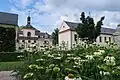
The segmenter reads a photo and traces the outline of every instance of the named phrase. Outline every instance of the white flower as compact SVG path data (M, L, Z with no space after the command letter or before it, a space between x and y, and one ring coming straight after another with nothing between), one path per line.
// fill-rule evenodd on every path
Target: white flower
M75 79L77 80L82 80L82 78L80 77L78 78Z
M90 60L94 59L93 58L93 55L86 55L85 57Z
M78 57L74 57L74 60L80 60L82 58Z
M106 52L103 50L98 50L99 52L104 53Z
M75 80L75 78L70 78L67 76L66 75L65 80Z
M106 65L112 65L112 66L116 65L115 60L116 59L112 56L106 56L104 60L106 63Z
M44 54L49 54L50 52L51 51L48 51L44 52Z
M34 64L32 64L28 66L30 67L28 68L33 69L38 69L38 65Z
M110 75L110 73L108 72L100 71L100 74L103 75Z
M29 73L25 74L26 75L22 78L29 78L33 76L33 73Z
M67 56L72 56L74 54L67 54Z
M29 52L33 52L32 48L26 48L25 50Z
M56 57L53 59L61 59L61 57Z
M44 59L40 58L42 59L38 59L35 61L39 62L40 61L44 61Z
M24 56L23 55L19 55L19 56L16 57L18 58L23 58Z
M55 56L48 54L48 57L52 57L51 58Z
M94 55L97 56L101 56L103 54L100 52L94 52Z

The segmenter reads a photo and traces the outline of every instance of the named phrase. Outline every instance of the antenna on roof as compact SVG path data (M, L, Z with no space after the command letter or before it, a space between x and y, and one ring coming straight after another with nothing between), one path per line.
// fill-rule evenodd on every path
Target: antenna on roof
M91 17L91 12L89 12L89 17Z
M30 9L28 12L28 16L30 16L30 11L31 13Z

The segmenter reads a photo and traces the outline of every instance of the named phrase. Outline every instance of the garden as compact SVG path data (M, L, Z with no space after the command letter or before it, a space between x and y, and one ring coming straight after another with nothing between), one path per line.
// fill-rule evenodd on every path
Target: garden
M116 47L116 44L112 43L106 43L106 46L102 46L94 44L90 44L88 45L84 44L76 45L73 49L69 50L64 50L67 48L63 48L65 47L59 49L57 48L46 48L40 51L35 50L35 48L32 52L30 51L26 51L23 53L28 54L23 56L24 55L19 56L19 59L23 60L22 65L24 65L23 67L19 66L13 70L18 74L15 75L16 77L19 76L21 80L119 80L120 76L120 49Z

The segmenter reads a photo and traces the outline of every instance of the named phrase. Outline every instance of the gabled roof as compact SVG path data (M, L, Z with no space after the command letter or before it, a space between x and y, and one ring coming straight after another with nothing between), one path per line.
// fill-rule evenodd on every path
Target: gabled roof
M4 24L13 25L18 25L18 15L16 14L8 13L4 12L0 12L0 24Z
M70 28L71 30L75 30L75 27L76 29L79 23L72 22L64 21Z
M115 29L102 27L101 29L101 33L104 34L113 34L115 31ZM70 27L71 30L75 30L75 27L76 29L79 23L71 22L67 21L63 21Z

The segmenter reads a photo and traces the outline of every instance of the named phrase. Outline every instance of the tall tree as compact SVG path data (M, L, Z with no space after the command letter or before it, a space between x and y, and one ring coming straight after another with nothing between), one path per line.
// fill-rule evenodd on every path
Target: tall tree
M54 32L52 34L53 43L54 45L58 44L58 39L59 29L57 27L55 30L54 28Z
M85 17L85 13L83 12L82 11L80 19L81 23L79 23L77 28L76 29L77 35L78 33L79 39L80 37L82 41L86 41L88 43L93 43L100 34L101 30L101 25L102 27L103 23L102 21L103 21L105 17L104 16L102 17L101 18L97 23L95 26L94 19L93 18L89 16Z

